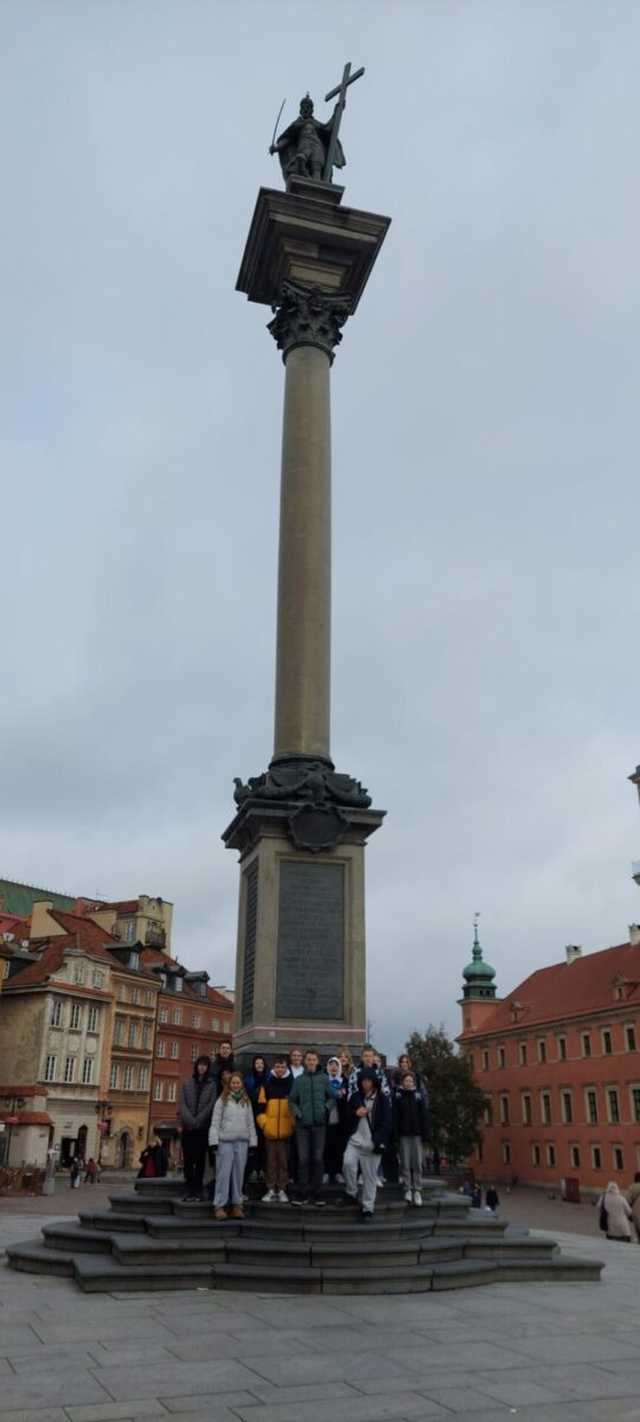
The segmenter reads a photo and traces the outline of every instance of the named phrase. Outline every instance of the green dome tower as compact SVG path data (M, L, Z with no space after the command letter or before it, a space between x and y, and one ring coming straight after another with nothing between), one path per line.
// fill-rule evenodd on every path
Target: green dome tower
M496 974L494 968L484 961L483 954L478 935L478 913L474 918L474 937L471 963L467 965L463 971L464 986L462 995L464 1000L474 999L494 1000L496 996L495 978Z

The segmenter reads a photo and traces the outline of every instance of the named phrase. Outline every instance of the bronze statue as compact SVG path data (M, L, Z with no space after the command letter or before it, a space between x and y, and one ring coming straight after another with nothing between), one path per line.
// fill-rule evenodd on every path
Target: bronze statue
M351 76L351 66L349 62L345 67L340 84L325 96L325 102L338 95L338 99L331 119L327 124L314 118L314 104L308 93L301 101L299 117L291 124L276 141L275 136L269 149L270 154L278 153L285 182L293 176L305 177L317 182L331 183L333 167L343 168L346 163L343 149L338 137L340 125L346 102L346 88L364 73L363 67Z
M291 176L304 176L322 182L330 142L333 119L328 123L321 122L313 116L314 105L308 93L300 102L300 116L290 125L270 148L270 154L278 153L285 182ZM333 164L340 169L346 165L342 147L338 140Z

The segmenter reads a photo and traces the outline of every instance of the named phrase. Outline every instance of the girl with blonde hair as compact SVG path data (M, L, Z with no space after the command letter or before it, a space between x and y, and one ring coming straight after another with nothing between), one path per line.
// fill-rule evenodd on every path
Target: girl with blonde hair
M218 1221L227 1218L226 1207L230 1199L231 1206L230 1215L236 1219L244 1219L243 1202L243 1181L249 1149L257 1146L257 1136L252 1105L239 1072L234 1071L217 1101L213 1112L209 1133L209 1146L216 1150L216 1175L214 1199L214 1216Z

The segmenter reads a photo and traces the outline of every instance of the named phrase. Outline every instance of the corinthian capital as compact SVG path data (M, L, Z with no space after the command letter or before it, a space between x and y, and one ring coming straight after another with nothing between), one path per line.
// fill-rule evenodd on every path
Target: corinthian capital
M297 346L310 345L320 347L333 362L334 349L342 339L341 329L350 314L350 306L348 300L341 296L324 294L319 288L306 288L288 280L282 284L279 304L272 307L275 314L268 327L285 359L290 350Z

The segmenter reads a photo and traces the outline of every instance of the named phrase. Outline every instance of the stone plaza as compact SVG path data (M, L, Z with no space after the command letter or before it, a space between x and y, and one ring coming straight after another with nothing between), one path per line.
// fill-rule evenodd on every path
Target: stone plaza
M640 1365L637 1342L638 1249L599 1239L593 1210L567 1216L572 1228L590 1229L590 1235L553 1231L567 1258L582 1259L597 1253L606 1266L599 1284L504 1284L440 1294L320 1299L269 1294L216 1294L200 1288L174 1293L80 1295L70 1280L0 1272L0 1412L5 1422L123 1422L154 1418L190 1422L368 1422L386 1419L456 1418L460 1422L498 1422L514 1415L526 1422L634 1422L640 1419ZM36 1229L41 1219L34 1200L3 1211L0 1239L4 1249ZM555 1204L558 1219L569 1208Z

